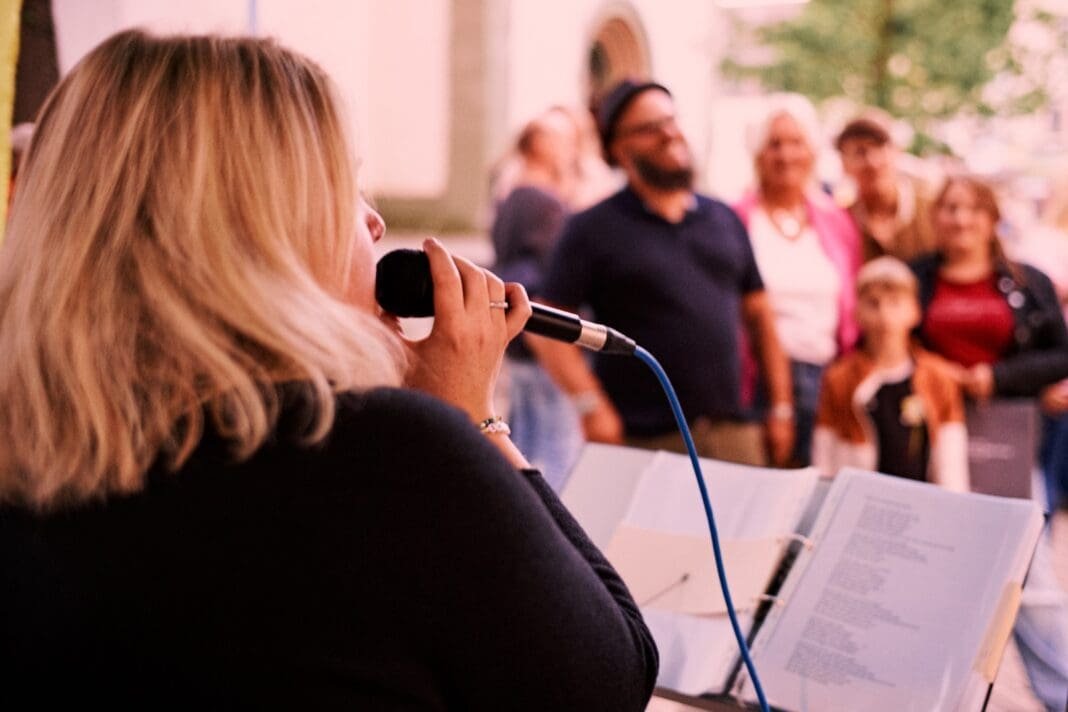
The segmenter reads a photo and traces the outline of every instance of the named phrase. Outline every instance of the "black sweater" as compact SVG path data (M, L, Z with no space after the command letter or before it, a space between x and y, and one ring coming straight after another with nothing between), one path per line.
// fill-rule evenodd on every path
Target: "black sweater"
M302 409L288 405L275 437L245 462L234 463L222 441L209 434L177 474L154 468L140 494L42 516L11 507L0 510L0 708L11 709L25 696L39 706L63 697L150 708L255 706L366 709L642 710L658 673L655 645L623 583L536 472L516 472L458 411L413 392L384 389L339 398L336 424L326 442L310 448L297 444Z

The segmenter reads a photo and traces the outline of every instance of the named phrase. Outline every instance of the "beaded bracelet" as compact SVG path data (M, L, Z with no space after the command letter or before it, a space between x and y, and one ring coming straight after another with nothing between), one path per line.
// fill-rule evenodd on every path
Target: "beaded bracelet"
M482 433L489 434L497 434L510 435L511 431L509 425L505 422L501 416L493 416L482 421L478 425L479 429Z

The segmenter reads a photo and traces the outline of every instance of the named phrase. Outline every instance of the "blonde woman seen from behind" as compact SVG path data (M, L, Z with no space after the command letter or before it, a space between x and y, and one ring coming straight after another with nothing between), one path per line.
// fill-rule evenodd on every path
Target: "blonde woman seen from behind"
M626 588L507 437L507 428L491 411L493 383L506 345L530 315L526 293L427 241L438 315L431 335L420 343L405 343L375 311L372 245L385 225L358 197L353 161L330 81L316 65L268 40L159 37L125 31L98 46L61 82L39 115L0 260L0 529L0 582L6 615L0 621L1 707L49 706L69 696L135 705L496 709L502 689L520 709L643 709L656 676L656 649Z

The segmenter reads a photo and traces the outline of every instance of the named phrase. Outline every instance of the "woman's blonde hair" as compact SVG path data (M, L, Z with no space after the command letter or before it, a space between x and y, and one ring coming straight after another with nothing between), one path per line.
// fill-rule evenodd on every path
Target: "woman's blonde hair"
M762 189L767 181L760 168L760 156L768 146L775 121L784 116L793 120L803 136L807 147L812 156L812 166L810 170L814 171L822 136L817 112L810 100L798 93L775 93L767 98L763 111L757 118L747 124L745 138L747 147L753 159L754 177Z
M0 261L0 498L42 507L141 488L145 471L159 458L171 468L180 467L199 441L206 422L232 443L235 457L247 457L266 439L278 417L278 382L305 381L317 411L307 439L320 440L333 424L335 391L398 384L404 367L400 342L371 314L347 301L356 250L357 195L352 155L329 78L314 63L267 40L184 36L158 38L131 30L113 36L90 53L58 86L42 109L23 169Z
M809 149L815 154L820 146L822 133L817 112L811 101L801 94L786 92L773 94L766 98L761 113L746 125L745 134L746 145L751 155L756 156L766 148L775 120L784 115L793 119L804 136Z

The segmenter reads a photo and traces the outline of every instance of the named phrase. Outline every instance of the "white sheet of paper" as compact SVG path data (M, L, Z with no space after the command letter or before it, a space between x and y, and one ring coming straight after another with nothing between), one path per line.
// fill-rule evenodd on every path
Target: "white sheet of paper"
M654 453L623 447L587 444L562 495L563 502L603 551L620 525L675 535L708 538L708 527L689 457L671 453ZM779 470L741 466L702 458L701 463L722 545L733 540L772 540L792 535L819 480L815 470ZM737 645L727 615L705 617L647 607L642 611L660 651L660 672L657 685L691 695L724 691L738 657ZM763 563L751 562L744 573L768 580L775 565L759 570ZM744 631L752 626L752 616L744 612L737 615ZM735 564L727 567L728 584L733 585Z
M629 507L644 470L655 456L656 452L594 443L586 443L561 494L561 500L583 528L593 543L604 551Z
M779 595L787 604L775 610L762 627L753 646L753 657L770 704L799 712L977 710L987 685L977 670L977 655L1009 582L1022 580L1042 525L1041 511L1029 501L947 492L934 486L872 473L843 469L832 486L811 534L815 546L799 555Z
M712 545L707 536L673 534L624 525L618 528L604 553L625 582L639 606L695 615L724 615L728 609L717 576ZM728 540L720 544L725 570L731 572L729 581L732 601L736 611L755 611L788 542L785 538L758 540Z

